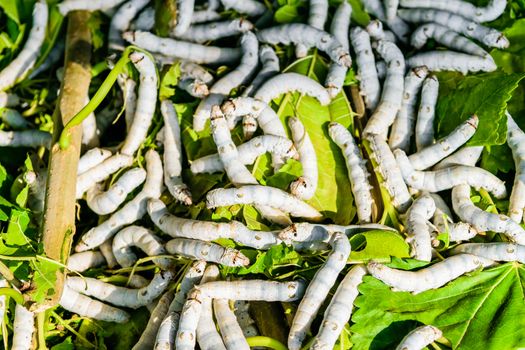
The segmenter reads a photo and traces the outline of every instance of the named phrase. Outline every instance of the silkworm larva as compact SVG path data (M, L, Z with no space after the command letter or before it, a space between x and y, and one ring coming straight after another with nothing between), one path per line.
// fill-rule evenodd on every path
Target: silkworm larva
M514 121L511 115L507 111L507 143L511 150L513 155L516 171L512 190L509 201L509 208L508 212L511 219L518 223L521 223L525 206L525 151L523 147L525 143L525 134Z
M251 350L234 313L230 308L229 301L225 299L213 299L213 306L215 317L217 321L217 325L221 333L225 345L227 349Z
M525 263L525 247L516 243L498 242L492 243L464 243L453 248L450 252L452 255L466 253L497 261L516 261L521 263Z
M3 327L5 317L6 307L6 296L2 295L1 297L0 295L0 326ZM0 288L8 288L9 286L8 282L1 276L0 277Z
M211 299L206 299L202 301L202 311L198 322L198 326L196 331L197 341L201 350L226 350L226 348L215 324ZM216 265L209 265L205 271L202 279L201 284L217 280L219 279L220 273Z
M478 7L466 1L458 0L400 0L401 6L409 8L429 8L433 9L444 10L478 22L489 22L498 18L504 11L507 4L507 0L492 0L484 7Z
M349 50L349 42L348 35L352 10L351 6L347 1L343 1L336 10L330 28L330 32L342 45L344 49ZM330 97L335 98L342 89L348 68L333 62L330 65L328 73L324 84Z
M398 15L403 19L409 22L417 23L426 22L434 22L449 28L454 31L472 38L481 42L485 45L490 47L505 48L509 47L509 41L501 32L495 29L487 27L465 18L460 15L452 12L430 9L402 9L398 11Z
M434 201L436 208L432 221L439 233L448 233L449 242L455 242L469 240L477 235L477 230L470 224L463 222L454 223L452 220L452 214L446 203L444 201L438 194L431 194L430 195Z
M481 168L470 166L458 165L434 171L421 171L415 170L405 153L401 150L395 150L394 153L404 179L407 185L417 190L432 192L438 192L449 189L459 185L465 184L473 187L477 189L483 188L490 192L497 198L504 198L507 194L504 182L491 173Z
M113 253L119 265L123 267L128 267L133 265L138 259L131 247L135 246L144 252L148 256L165 255L166 251L161 240L150 230L139 226L129 226L119 231L115 236L114 235L112 246ZM162 258L154 260L161 268L165 269L169 267L170 263L169 259Z
M484 147L482 146L465 146L460 149L451 155L447 157L438 163L432 168L436 170L444 168L454 165L468 165L473 166L476 164L480 157Z
M309 0L309 5L308 24L312 27L320 30L324 30L325 25L328 15L328 9L329 5L327 0ZM302 43L297 43L295 50L297 58L301 58L306 56L310 47Z
M387 19L386 16L382 0L367 0L362 2L362 4L366 12L367 12L386 24L394 33L399 40L404 43L407 43L411 30L409 26L401 19L397 15L392 19Z
M420 105L418 111L415 129L415 135L416 149L419 151L428 146L432 145L434 142L434 127L433 127L435 115L435 109L437 102L439 90L439 81L435 75L431 75L426 78L422 85Z
M51 50L44 61L38 66L32 70L28 77L30 80L49 69L57 63L63 58L64 54L65 44L65 40L58 39L55 43ZM0 101L0 107L2 104ZM1 101L1 96L0 99Z
M162 163L157 152L153 150L149 150L145 155L147 176L143 188L133 199L128 202L120 209L114 213L105 221L99 225L91 229L83 235L75 248L76 253L94 248L98 246L111 237L123 227L134 222L144 216L147 211L147 201L151 198L159 198L161 194L163 179Z
M176 24L173 30L173 36L177 37L181 36L188 32L191 24L194 10L195 0L177 0L176 3L177 14L176 17Z
M95 11L100 10L104 11L118 6L126 0L94 0L86 2L85 0L65 0L58 4L58 8L60 13L65 17L69 12L77 10L84 10L92 12Z
M399 0L386 0L384 1L385 5L385 11L386 19L389 20L394 20L397 16L397 11L399 4Z
M469 140L475 133L477 129L479 121L478 117L473 115L459 125L448 135L442 138L432 145L429 145L419 150L408 157L412 165L415 170L424 170L434 165L454 152Z
M112 238L109 238L100 245L99 248L100 252L104 257L106 261L109 268L113 268L117 266L118 264L113 253L112 248Z
M182 180L182 150L180 128L177 114L171 101L166 99L161 102L161 112L164 122L163 142L164 146L164 152L163 156L164 164L164 182L169 191L175 199L186 205L192 205L192 199L191 193L188 187Z
M244 14L251 17L256 17L261 15L267 11L266 6L262 3L258 1L254 0L245 0L241 1L233 0L220 0L225 9L229 9L234 10L239 13Z
M179 255L196 260L204 260L208 262L212 262L227 266L236 267L245 266L249 265L250 261L246 256L236 249L221 246L217 244L192 239L182 238L176 238L166 242L166 249L170 254Z
M496 70L497 66L491 56L482 57L450 51L430 51L428 52L420 53L407 59L407 67L427 66L430 71L458 71L465 75L471 72L476 72L480 71L489 72Z
M87 251L70 255L67 262L67 266L68 270L72 271L81 272L85 271L93 267L104 265L106 262L106 260L100 251L95 251L89 250L91 251Z
M34 129L36 130L10 131L6 131L0 130L0 147L44 147L49 148L51 143L51 135L50 133Z
M32 349L32 337L35 330L34 319L34 313L28 310L22 305L16 303L13 325L13 334L11 350L28 350Z
M31 123L30 123L16 110L8 108L2 108L0 111L0 120L5 124L6 124L13 129L26 129L31 127Z
M148 6L143 10L139 14L133 21L130 25L130 29L133 30L148 31L152 31L154 27L155 23L155 10L153 6Z
M213 75L204 67L195 63L188 61L183 61L180 63L181 79L193 79L198 80L202 82L207 85L213 83L214 79Z
M364 134L383 135L387 133L390 126L394 121L397 114L401 106L403 98L403 92L405 65L404 57L400 50L394 43L380 39L377 44L376 50L387 64L387 71L382 93L379 103L369 120L364 130Z
M123 39L146 50L164 55L170 57L175 57L197 63L202 64L229 64L235 62L240 58L241 52L239 48L224 48L211 46L207 46L168 38L162 38L148 32L136 31L132 31L123 33Z
M366 26L366 31L374 41L383 40L385 40L390 41L395 43L396 39L395 35L391 32L386 30L384 30L383 24L380 20L376 19L376 20L369 21L371 22Z
M97 183L106 180L112 174L123 168L131 165L133 161L133 158L127 155L117 154L107 157L109 154L101 150L97 150L90 154L86 153L86 158L82 165L83 171L77 176L76 195L77 199L81 198L86 191ZM95 162L99 163L96 165L92 166ZM79 160L79 167L81 163Z
M449 257L444 260L425 268L415 271L411 271L397 270L375 262L370 262L367 266L369 273L391 287L393 291L407 291L416 294L429 290L438 288L464 274L483 267L487 267L493 265L495 261L468 254L460 254Z
M396 348L396 350L417 350L422 349L436 340L442 337L442 332L436 327L429 325L425 326L421 326L413 330L406 335L399 344Z
M10 107L14 107L18 105L20 102L20 98L15 94L11 93L7 93L3 91L0 91L0 108Z
M145 329L144 330L136 344L133 346L132 350L148 350L153 349L157 333L162 321L165 317L169 309L169 306L174 296L174 290L169 290L168 292L164 293L157 303L151 314Z
M198 10L193 12L193 15L191 20L192 24L202 23L214 21L221 19L221 15L217 12L213 10L209 10L207 9L205 10Z
M130 26L131 22L136 15L149 3L149 0L131 0L126 2L121 6L118 9L111 17L108 38L108 45L110 49L117 50L123 50L124 46L124 42L121 36L122 32L126 31Z
M21 51L5 68L0 71L0 91L6 90L16 84L16 82L23 78L35 64L40 53L40 49L45 39L48 19L48 7L45 0L39 0L34 5L32 17L32 26L26 41Z
M317 158L315 150L311 140L302 123L297 117L290 117L288 121L295 147L297 150L303 171L302 175L296 180L290 184L290 192L295 196L303 200L307 200L313 197L317 188L318 180L318 175Z
M263 83L268 80L275 75L279 73L280 69L279 60L275 52L271 46L267 45L261 45L259 49L259 57L261 68L257 73L250 85L243 93L243 96L252 96L254 92L258 90Z
M391 149L401 149L407 152L409 151L410 141L413 134L414 126L416 119L416 104L418 99L418 95L421 88L428 73L428 70L425 66L412 69L405 77L403 97L402 103L391 129L389 139L389 145Z
M188 29L184 34L176 36L179 40L180 39L203 44L208 41L212 41L227 37L235 36L251 30L254 28L253 24L248 20L240 18L235 18L237 19L223 21L192 25Z
M309 284L299 305L293 320L288 338L288 348L291 350L299 350L306 336L308 331L322 304L327 297L330 290L335 283L339 274L345 266L351 251L351 246L347 236L343 233L335 233L331 239L332 250L325 263L316 273Z
M136 82L131 78L127 78L123 85L124 101L125 113L126 129L128 133L132 125L137 105L137 94L135 90L136 86Z
M245 337L250 337L260 335L255 323L254 319L250 316L250 305L248 301L238 301L240 300L234 302L234 311L235 315Z
M311 346L311 350L325 350L332 349L344 327L349 321L352 313L353 303L359 294L358 287L361 283L363 278L367 273L367 269L362 265L357 265L349 271L339 285L324 314L324 317L318 332Z
M424 261L432 261L432 252L431 237L427 222L433 215L436 209L434 201L430 195L424 194L415 200L407 212L406 235L407 236L406 240L411 247L411 255L416 259Z

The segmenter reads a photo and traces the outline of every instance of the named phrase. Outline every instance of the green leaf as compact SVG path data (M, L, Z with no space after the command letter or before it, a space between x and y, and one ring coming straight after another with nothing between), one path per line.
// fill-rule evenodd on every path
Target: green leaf
M22 208L24 208L26 207L27 199L28 199L29 187L27 184L17 195L15 200L16 204Z
M5 13L9 18L18 24L20 24L20 17L18 8L17 3L18 5L18 1L8 0L0 0L0 7Z
M6 233L2 236L4 241L6 245L11 246L24 246L30 243L30 239L25 235L30 219L27 211L13 208L10 215L8 228Z
M507 173L514 168L514 163L511 151L506 143L501 145L486 146L483 151L481 161L481 167L495 174L502 172Z
M180 66L179 62L173 64L166 70L165 70L161 76L161 79L159 91L159 100L167 99L171 97L175 94L175 88L177 85L181 74L180 70Z
M362 26L367 26L370 21L370 17L366 11L364 9L362 4L360 0L349 0L350 5L351 3L352 9L352 22L354 22Z
M290 23L294 22L301 21L301 17L305 18L306 17L299 14L299 10L298 5L285 4L285 5L277 9L274 14L274 20L278 23L284 24L285 23Z
M442 137L448 134L471 115L476 114L479 118L479 125L475 134L468 143L472 146L487 145L502 145L506 140L506 118L504 114L513 91L518 87L518 83L525 77L524 73L507 74L500 71L496 72L474 75L464 77L457 73L440 73L440 86L439 97L436 111L437 117L437 136Z
M71 336L69 336L62 342L58 344L51 347L51 350L74 350L75 348L75 347L72 341Z
M62 269L62 266L58 263L52 260L37 255L36 259L31 262L31 265L34 271L31 283L31 291L30 293L32 298L35 302L40 303L55 294L55 284L58 271Z
M265 181L266 185L282 189L283 190L287 190L291 182L297 179L302 173L302 166L300 162L293 159L289 159L286 164L281 167L277 172L269 176Z
M345 324L341 333L333 349L336 350L346 350L351 349L353 344L351 342L350 337L351 335L350 328L349 324Z
M383 283L367 275L359 288L361 295L354 301L357 309L352 318L354 324L351 328L353 335L351 339L355 350L366 349L391 349L411 330L420 324L431 324L442 330L444 336L451 344L453 349L517 349L525 346L525 300L524 287L525 271L522 265L517 263L508 263L472 275L461 277L442 288L415 295L405 292L393 292Z
M254 274L264 274L269 277L272 277L276 274L277 270L286 267L297 267L301 265L303 260L300 254L294 251L292 247L282 244L273 246L267 251L263 252L259 251L257 253L255 262L248 267L239 268L237 272L238 275ZM247 253L247 250L242 250L243 253Z
M400 258L406 258L410 256L409 251L409 247L402 236L398 233L391 231L374 230L354 235L349 239L352 246L352 251L348 260L350 262L367 262L373 259L373 260L381 262L390 262L392 256Z
M246 225L250 230L267 231L270 229L265 225L261 223L262 219L261 215L259 213L253 206L249 205L244 205L243 208L242 213L244 221Z

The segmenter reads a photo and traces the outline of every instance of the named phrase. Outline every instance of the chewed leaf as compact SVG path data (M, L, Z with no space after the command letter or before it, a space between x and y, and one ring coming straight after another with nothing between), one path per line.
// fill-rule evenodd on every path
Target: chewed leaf
M353 263L358 262L366 262L372 260L380 262L390 262L392 256L400 258L404 258L409 257L409 247L401 235L392 231L384 231L376 230L358 234L351 237L350 242L352 246L352 251L348 260L348 261Z

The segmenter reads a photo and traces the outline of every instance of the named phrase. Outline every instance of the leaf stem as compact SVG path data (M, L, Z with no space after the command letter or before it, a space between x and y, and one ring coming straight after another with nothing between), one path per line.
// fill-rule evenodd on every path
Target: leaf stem
M283 344L275 339L269 337L263 336L255 336L246 338L246 339L251 348L252 347L265 347L276 350L287 350L287 347Z
M93 344L78 332L73 328L65 321L54 311L51 311L51 316L53 316L57 322L78 338L78 339L86 344L91 348L95 348L97 347Z
M24 299L23 294L12 288L7 287L4 287L0 288L0 295L7 296L11 298L18 304L23 305L25 300Z
M46 343L45 325L47 320L46 311L44 311L37 314L37 327L38 345L38 349L41 350L47 350Z
M1 276L11 284L18 288L19 288L23 285L22 284L14 275L7 265L5 265L1 260L0 263L0 276Z

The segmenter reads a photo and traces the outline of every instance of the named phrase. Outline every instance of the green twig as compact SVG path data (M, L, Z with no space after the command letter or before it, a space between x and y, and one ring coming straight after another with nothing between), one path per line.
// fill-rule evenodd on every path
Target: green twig
M269 337L263 336L255 336L246 338L246 339L251 348L252 347L265 347L276 350L287 350L287 347L283 344L275 339Z
M91 348L98 348L73 328L65 321L54 311L51 311L51 316L53 316L57 322L57 323L61 325L70 332L74 335L81 341L83 342Z
M0 260L0 276L1 276L11 284L18 288L22 287L22 283L17 279L16 278L13 273L9 268L9 267L2 262Z
M18 304L23 305L25 300L22 294L16 290L12 288L7 287L4 287L0 288L0 295L7 296L11 298Z
M47 350L46 344L46 340L45 327L47 319L46 313L45 311L37 314L37 324L38 348L40 350Z

